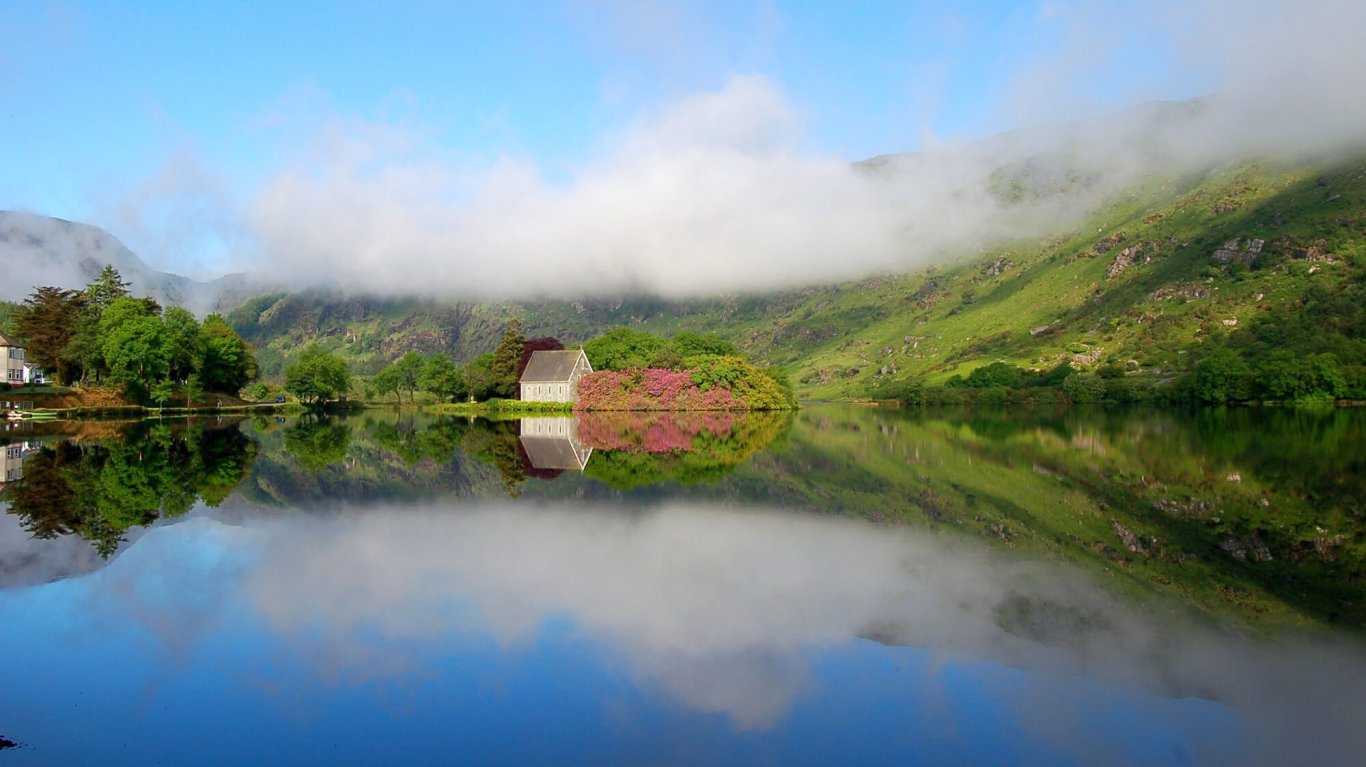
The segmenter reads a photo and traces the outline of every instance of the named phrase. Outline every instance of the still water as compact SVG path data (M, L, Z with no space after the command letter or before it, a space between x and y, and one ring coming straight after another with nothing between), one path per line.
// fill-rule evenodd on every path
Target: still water
M795 414L624 415L494 422L376 411L340 420L309 418L41 425L5 434L0 530L0 764L1358 764L1366 744L1366 412L921 412L815 405Z

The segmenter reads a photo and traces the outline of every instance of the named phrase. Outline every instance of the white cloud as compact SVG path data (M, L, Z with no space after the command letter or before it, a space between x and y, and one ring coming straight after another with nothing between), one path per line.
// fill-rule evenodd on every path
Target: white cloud
M528 158L510 157L480 167L454 160L436 133L416 124L337 120L320 129L309 151L271 177L244 217L257 242L250 269L300 284L324 282L356 290L478 298L600 295L639 290L674 297L767 290L908 269L1005 238L1067 227L1103 198L1159 163L1212 164L1254 152L1295 152L1360 148L1366 135L1366 101L1356 97L1366 49L1354 43L1365 27L1353 2L1237 4L1216 0L1202 5L1170 4L1150 11L1106 3L1047 3L1044 23L1065 25L1061 48L1018 73L1009 97L1021 122L1048 120L1048 125L973 144L940 143L880 174L865 173L839 157L812 151L804 144L803 119L779 87L762 75L735 76L716 92L696 93L640 118L610 144L612 149L553 183ZM1045 166L1063 155L1071 165L1065 170L1090 182L1026 207L1006 208L986 190L992 172L1002 165L1042 156ZM1167 80L1212 80L1218 91L1194 109L1135 108L1075 125L1054 122L1115 101L1094 91L1127 72L1138 80L1121 85L1120 99L1161 93ZM1129 73L1124 42L1130 33L1164 41L1169 58Z

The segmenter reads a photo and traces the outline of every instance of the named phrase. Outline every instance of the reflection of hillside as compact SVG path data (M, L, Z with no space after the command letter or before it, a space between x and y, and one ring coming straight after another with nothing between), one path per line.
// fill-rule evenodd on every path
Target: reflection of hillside
M251 501L270 506L335 506L338 501L364 503L443 496L465 496L497 492L498 474L472 458L465 445L478 449L480 427L471 425L467 420L385 412L374 412L348 418L301 418L291 423L278 423L268 418L256 421L250 431L261 446L261 455L241 493Z
M1335 412L1321 417L1285 412L1179 413L1119 412L919 414L905 411L840 407L803 410L789 451L767 456L730 480L731 490L789 505L924 526L988 539L999 545L1093 565L1121 588L1147 591L1156 587L1208 608L1236 611L1251 622L1366 624L1366 547L1359 507L1366 449L1362 412Z

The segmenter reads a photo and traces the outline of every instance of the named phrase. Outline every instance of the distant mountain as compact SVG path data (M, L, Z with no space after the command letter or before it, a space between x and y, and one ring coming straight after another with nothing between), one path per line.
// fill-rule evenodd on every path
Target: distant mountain
M207 283L153 269L113 235L98 227L25 212L0 211L0 264L5 269L0 284L0 300L19 301L31 294L35 287L49 285L74 289L84 287L106 264L114 266L131 285L133 294L151 296L163 304L184 306L199 314L236 305L251 291L242 275L232 275Z
M1366 158L1248 159L1211 168L1147 174L1092 205L1091 213L1043 235L946 258L927 268L781 292L681 301L642 296L592 300L473 303L369 297L317 291L267 294L247 300L228 319L256 348L264 376L277 376L302 346L315 340L344 356L357 374L372 374L407 351L443 351L463 360L494 348L505 320L520 317L529 336L554 335L571 344L620 325L669 335L682 330L720 334L755 359L788 368L802 398L861 397L911 379L939 382L997 360L1039 370L1067 361L1080 370L1119 367L1136 381L1166 381L1223 346L1293 348L1297 354L1334 353L1342 365L1357 366L1366 353ZM1028 163L1002 167L995 178L1004 197L1050 197L1090 183L1084 172Z

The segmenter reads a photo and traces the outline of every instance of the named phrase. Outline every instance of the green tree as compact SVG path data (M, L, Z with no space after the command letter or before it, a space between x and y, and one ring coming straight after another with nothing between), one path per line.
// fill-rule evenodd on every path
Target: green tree
M702 355L735 356L737 351L734 345L730 342L715 336L688 332L681 332L668 341L668 346L675 350L685 360L691 357Z
M1200 361L1193 370L1189 384L1191 395L1202 402L1217 404L1250 400L1252 393L1252 371L1245 361L1234 352L1228 349L1221 349Z
M414 395L419 386L419 382L425 363L421 354L415 351L410 351L392 365L398 390L408 392L410 403L414 401Z
M370 384L375 394L380 397L390 394L396 394L399 390L399 374L393 365L388 365L371 379ZM401 402L401 394L398 402Z
M971 388L984 388L998 387L1020 388L1023 371L1012 365L998 361L973 370L964 381L964 386Z
M164 312L162 318L165 329L169 351L169 375L172 380L183 381L202 367L205 354L205 343L200 325L192 313L181 307L171 307Z
M666 342L657 336L629 328L614 328L606 333L584 343L583 348L595 370L623 370L629 368L650 366L664 347Z
M94 280L88 284L84 291L84 296L87 302L98 312L102 312L120 298L125 298L130 296L129 288L131 284L123 279L117 269L110 265L106 264Z
M153 385L168 378L171 355L165 326L160 317L150 313L146 304L138 300L124 297L116 300L103 312L99 327L100 348L111 380L123 385L136 394L145 395Z
M447 354L438 353L424 363L419 380L420 389L435 395L443 400L453 401L463 398L469 392L459 369Z
M522 325L520 320L514 318L507 323L501 340L494 352L491 367L494 395L506 398L516 397L518 384L518 365L522 355L522 347L527 338L521 333Z
M213 313L206 317L200 329L201 339L203 346L203 356L200 373L203 384L208 390L234 394L257 376L257 364L251 348L222 316Z
M1337 396L1345 384L1336 355L1329 353L1305 356L1282 348L1271 353L1258 367L1258 376L1261 393L1268 399L1279 400L1291 400L1316 394Z
M1062 387L1074 403L1098 403L1104 399L1106 392L1105 380L1091 373L1074 372L1063 381Z
M84 299L79 292L48 286L39 288L19 306L12 320L15 335L27 344L27 359L51 373L60 383L70 383L74 380L71 367L61 355L75 333L77 322L81 318Z
M183 391L186 407L192 407L195 401L202 399L203 393L203 389L200 377L197 373L191 373L185 380Z
M350 444L351 430L343 423L316 415L304 415L296 424L285 432L284 449L296 458L302 466L310 472L317 473L330 464L341 462L345 457Z
M495 379L492 368L494 353L488 352L473 359L463 367L461 375L467 385L468 395L482 402L495 394Z
M306 404L316 406L329 399L344 396L350 389L350 376L344 360L339 356L329 353L314 342L304 349L295 364L286 369L284 379L285 390Z

